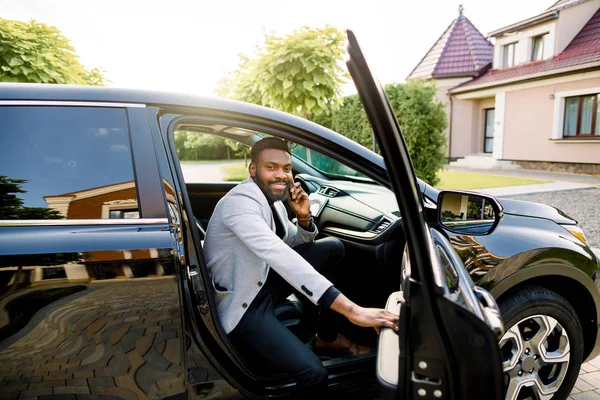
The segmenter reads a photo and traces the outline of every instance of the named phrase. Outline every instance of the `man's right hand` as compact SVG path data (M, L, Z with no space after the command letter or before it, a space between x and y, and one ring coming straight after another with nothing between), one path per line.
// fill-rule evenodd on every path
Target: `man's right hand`
M398 331L398 316L384 309L372 308L365 308L358 306L358 309L352 313L347 317L349 321L358 326L365 327L373 327L379 332L379 327L386 327Z
M333 302L330 307L333 310L345 316L349 321L358 326L365 327L373 327L379 332L379 327L386 327L398 331L398 316L384 309L372 308L366 308L359 306L350 300L344 295L340 293Z

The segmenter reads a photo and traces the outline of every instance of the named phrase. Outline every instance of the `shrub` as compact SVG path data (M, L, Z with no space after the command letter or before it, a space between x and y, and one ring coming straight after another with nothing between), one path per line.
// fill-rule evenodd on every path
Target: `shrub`
M436 87L422 81L412 80L404 84L386 85L386 92L400 125L417 176L435 187L439 182L438 174L446 160L445 152L447 140L443 133L447 126L447 119L443 104L435 99Z
M398 120L410 154L417 176L435 187L439 182L438 173L446 161L445 151L446 145L446 138L443 133L447 126L447 120L443 104L435 99L436 89L432 84L421 81L410 81L404 84L391 84L385 86L385 90ZM310 118L315 122L327 127L369 148L373 148L372 130L358 95L351 95L343 98L343 105L328 115L322 115Z

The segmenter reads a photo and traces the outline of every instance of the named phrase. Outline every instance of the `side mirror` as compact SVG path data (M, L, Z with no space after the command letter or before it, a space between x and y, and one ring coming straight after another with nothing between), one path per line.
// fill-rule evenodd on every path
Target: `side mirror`
M438 199L438 223L450 231L457 233L472 235L486 235L492 232L500 221L503 214L503 209L500 203L493 197L476 193L453 191L440 191Z

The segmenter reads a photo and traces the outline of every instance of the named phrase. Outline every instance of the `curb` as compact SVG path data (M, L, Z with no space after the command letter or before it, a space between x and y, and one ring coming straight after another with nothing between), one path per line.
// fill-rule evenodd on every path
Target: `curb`
M474 189L474 191L494 196L495 197L505 197L541 193L590 189L599 186L595 184L577 183L567 182L554 182L552 183L516 186L500 187L494 188Z

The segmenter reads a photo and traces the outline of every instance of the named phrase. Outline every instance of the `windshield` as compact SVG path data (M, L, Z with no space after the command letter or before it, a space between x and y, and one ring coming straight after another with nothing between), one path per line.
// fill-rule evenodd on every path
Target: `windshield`
M302 160L317 170L328 176L333 175L337 177L355 177L369 179L368 177L363 174L340 162L318 152L307 148L301 145L296 144L292 146L292 151L293 155Z

